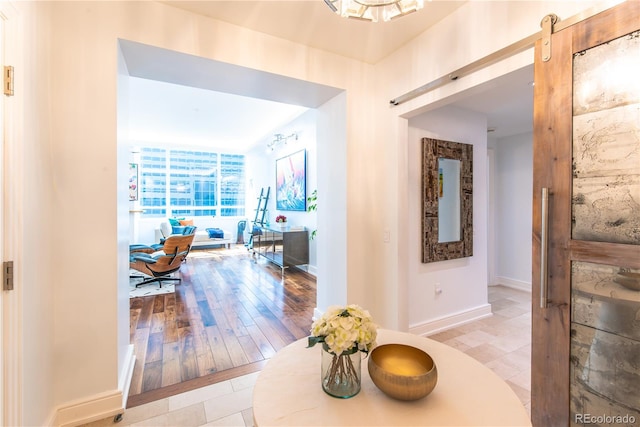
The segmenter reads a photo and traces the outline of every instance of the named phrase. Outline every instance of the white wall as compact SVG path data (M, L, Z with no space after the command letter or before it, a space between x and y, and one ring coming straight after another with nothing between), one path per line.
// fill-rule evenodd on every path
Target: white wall
M16 325L20 337L15 343L22 363L15 375L22 383L22 388L10 391L20 395L5 398L23 402L23 407L5 407L7 414L19 425L44 425L56 402L55 393L58 379L56 360L60 348L66 344L63 336L57 336L55 322L60 310L56 305L57 291L64 276L59 274L56 263L56 257L52 250L60 240L64 241L64 233L55 231L61 218L52 212L66 196L64 183L56 179L52 159L54 155L52 129L55 123L50 106L55 98L47 82L39 77L53 74L54 64L50 55L51 41L39 39L38 34L48 34L51 30L48 7L37 7L29 2L20 5L20 14L13 17L14 22L19 21L23 32L24 64L16 64L15 96L10 101L18 103L23 108L24 122L15 124L23 133L23 138L17 141L16 151L10 150L8 155L13 157L8 161L15 162L14 174L5 185L15 190L21 189L23 194L17 194L20 206L5 206L19 215L11 227L20 241L17 247L20 253L4 254L14 260L15 289L12 293L18 293L22 311L16 319L23 323ZM23 114L18 110L14 110L15 117L19 122ZM84 315L80 307L79 314Z
M270 196L267 207L268 211L265 219L274 225L276 216L285 215L290 226L305 226L310 232L317 227L316 212L296 211L283 211L276 209L276 180L275 170L276 160L301 150L306 150L306 187L307 197L317 186L317 154L316 145L317 127L317 110L311 109L296 118L289 123L274 131L274 135L278 133L286 136L296 133L298 137L297 141L293 138L288 139L287 144L280 144L272 151L266 149L268 142L273 140L273 135L269 135L259 142L255 148L246 154L247 203L246 216L249 221L247 226L250 227L255 217L255 211L261 188L271 188ZM311 239L309 247L310 253L309 271L315 274L317 265L316 256L316 241Z
M454 313L444 314L447 318L437 324L428 320L439 316L440 312L430 313L410 307L421 303L410 296L424 291L415 289L415 281L411 280L411 265L414 254L404 245L417 230L409 226L408 216L413 215L406 189L411 158L406 152L408 119L427 111L431 111L455 101L467 90L533 63L533 49L526 50L479 71L463 77L397 106L388 106L390 100L442 77L474 61L538 32L542 17L553 12L563 19L595 5L613 2L469 2L376 65L375 122L375 136L386 143L374 147L385 160L380 171L384 179L376 180L377 196L389 205L377 216L369 253L378 251L385 259L385 263L376 272L379 278L371 288L386 304L398 308L394 312L386 311L382 324L402 329L410 325L421 325L416 331L430 331L465 319ZM476 236L477 241L485 252L488 244L486 237ZM466 275L460 279L466 282L473 282L478 278ZM387 243L380 234L390 235ZM486 161L486 152L482 152L482 161ZM486 281L486 274L479 280Z
M127 234L129 200L125 191L117 190L124 174L118 172L117 99L118 39L126 39L331 86L345 88L355 100L333 117L335 128L346 129L344 136L327 144L346 147L345 138L350 135L350 145L359 152L370 140L363 113L370 104L367 83L374 67L362 63L175 9L156 2L35 2L22 9L35 16L26 50L39 56L27 58L33 96L29 101L24 127L33 131L26 142L29 161L24 164L29 207L29 234L25 236L25 250L31 250L29 259L38 254L38 268L29 269L25 276L25 288L33 297L25 308L25 324L29 326L25 347L29 350L24 367L24 400L31 409L25 413L25 425L65 424L100 415L118 408L113 398L122 397L122 381L128 374L126 360L129 346L119 342L128 332L127 302L120 298L121 290L128 287L128 274L120 269L128 254L119 236ZM347 183L346 163L341 160L331 165L340 181L340 191L324 193L329 207L334 196L343 205L342 191L351 193L356 204L361 194L356 190L366 178L353 175ZM344 232L335 235L329 263L338 271L346 271L345 251L348 236ZM347 284L345 273L317 286L327 286L321 292L331 295L345 295ZM347 221L345 210L325 213L326 228L340 230ZM69 224L71 218L74 227L54 227L50 224ZM349 269L363 269L364 263L353 263ZM54 73L44 72L48 60ZM96 243L87 248L87 235ZM353 238L356 252L361 243ZM255 52L271 52L267 55L255 55ZM317 135L319 144L326 134Z
M409 310L409 291L418 298L423 291L411 279L409 243L411 234L408 189L407 117L467 88L533 62L530 50L393 109L388 100L538 31L541 17L553 11L563 18L590 6L591 2L468 2L446 19L374 66L178 10L158 2L16 2L26 22L22 29L25 56L24 71L18 71L16 82L25 76L23 120L25 158L16 158L23 170L17 178L24 181L23 233L23 251L30 264L20 269L23 289L23 395L22 425L48 425L58 416L56 423L101 414L96 405L104 395L116 396L127 369L121 365L129 349L119 341L128 330L129 317L121 318L126 306L117 288L129 286L126 274L118 268L127 257L119 237L123 231L120 204L128 205L126 192L118 191L117 118L117 40L121 38L345 89L345 93L320 112L318 120L318 187L322 205L318 215L319 233L332 234L318 249L318 306L323 308L330 303L357 302L369 309L380 326L402 329L438 316L442 312L428 313L424 305ZM460 282L469 283L474 278L465 276Z
M495 269L496 283L509 285L531 291L531 243L533 168L533 136L530 132L497 140L495 147L496 156L495 173L496 250Z
M407 188L409 199L408 217L410 233L407 242L409 257L409 314L410 330L421 334L434 332L457 323L488 315L491 311L487 301L487 258L486 253L487 231L487 171L486 152L487 148L486 131L487 121L484 115L467 110L451 107L444 107L410 119L407 145L409 162ZM421 140L426 137L469 144L473 145L473 257L430 263L421 263L422 236L421 232L422 170ZM442 293L435 293L438 288Z
M347 195L349 191L345 183L352 172L348 169L347 144L348 127L346 121L339 119L346 116L348 111L346 91L317 108L317 141L321 141L317 146L317 177L318 199L317 224L318 236L316 241L317 249L317 306L321 312L333 304L344 304L348 302L366 304L353 297L348 299L348 293L353 286L335 287L334 283L348 283L348 262L334 262L338 259L348 261L348 246L341 244L343 236L352 236L347 231L347 223L351 216L347 214ZM333 217L347 218L347 221L335 221Z

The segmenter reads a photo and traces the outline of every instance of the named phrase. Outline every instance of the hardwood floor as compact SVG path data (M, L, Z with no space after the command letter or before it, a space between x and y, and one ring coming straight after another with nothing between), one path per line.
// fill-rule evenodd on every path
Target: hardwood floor
M308 336L316 303L316 278L298 269L288 269L283 280L278 267L260 258L256 259L241 244L231 249L193 250L180 270L183 281L175 286L176 293L130 299L130 339L134 346L136 361L127 404L128 408L260 370L269 358L281 348L298 339Z
M428 337L464 352L492 370L508 384L520 399L525 408L530 411L531 397L531 293L498 285L488 287L488 298L492 306L493 316L461 325ZM127 410L117 426L253 426L252 399L253 390L257 377L257 373L252 373L194 390L188 391ZM114 427L113 416L87 424L83 427Z

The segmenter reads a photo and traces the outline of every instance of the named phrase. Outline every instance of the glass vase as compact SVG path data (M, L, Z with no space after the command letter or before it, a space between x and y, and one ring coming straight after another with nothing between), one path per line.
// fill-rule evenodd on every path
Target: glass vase
M357 348L357 346L338 355L330 352L327 345L323 343L321 367L321 375L322 387L325 392L333 397L342 398L349 398L354 396L361 390L361 355Z

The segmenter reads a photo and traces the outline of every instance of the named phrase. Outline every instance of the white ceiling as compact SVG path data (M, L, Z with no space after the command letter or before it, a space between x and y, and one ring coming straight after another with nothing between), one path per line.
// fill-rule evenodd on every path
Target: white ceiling
M121 40L120 47L130 76L128 93L129 135L132 142L147 143L178 143L188 145L204 145L210 148L224 147L228 151L245 152L258 142L267 138L271 139L276 131L309 108L316 108L340 93L340 89L195 56L129 41Z
M476 87L464 93L458 94L451 105L481 113L487 116L487 126L490 138L497 139L533 131L533 64L522 69L518 70Z
M416 12L391 21L374 23L352 19L344 19L332 12L323 0L283 0L183 1L163 1L161 2L182 9L281 38L370 63L377 62L447 16L463 5L467 1L443 0L425 1L424 8Z
M309 108L315 108L340 93L338 89L127 41L120 42L130 75L130 131L133 139L143 141L180 141L211 146L221 143L240 152L246 151L250 145L271 136L275 130ZM235 0L231 1L167 1L163 3L339 54L374 63L407 42L464 3L456 1L427 1L423 10L390 22L373 23L344 19L332 13L322 0L251 1ZM533 98L530 83L533 79L533 70L527 68L456 97L452 104L488 115L488 127L496 129L490 135L495 139L532 130Z
M130 119L129 136L132 141L172 144L178 143L211 148L223 148L227 151L245 153L257 142L268 136L274 131L309 109L305 107L219 92L153 80L131 77L129 83L129 107Z

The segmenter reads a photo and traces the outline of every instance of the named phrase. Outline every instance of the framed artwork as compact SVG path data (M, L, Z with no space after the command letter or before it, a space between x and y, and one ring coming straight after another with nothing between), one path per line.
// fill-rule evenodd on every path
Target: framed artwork
M276 160L276 208L279 210L302 211L306 211L306 150L302 150Z
M138 163L129 163L129 178L128 182L129 188L129 201L138 201Z

